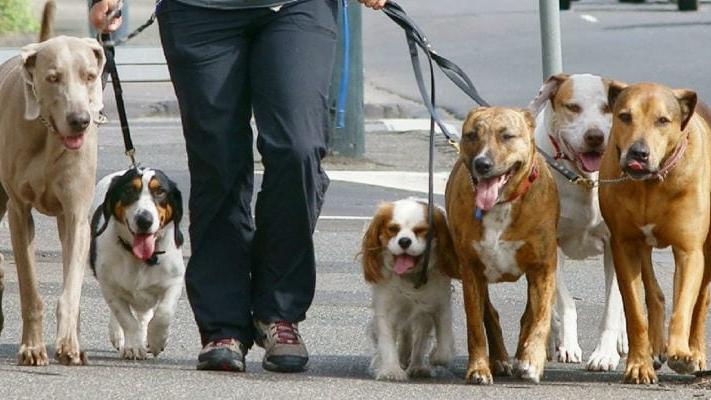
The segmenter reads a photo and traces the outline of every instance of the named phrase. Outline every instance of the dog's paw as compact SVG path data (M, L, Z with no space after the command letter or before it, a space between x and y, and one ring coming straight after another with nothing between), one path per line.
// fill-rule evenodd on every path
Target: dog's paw
M24 366L43 366L48 365L49 361L45 345L43 344L38 345L34 346L30 346L25 344L21 344L17 356L17 364Z
M556 355L556 361L563 363L580 363L582 359L582 351L577 342L572 342L568 346L562 345L557 346L555 351Z
M409 377L415 379L430 378L432 377L432 373L431 369L425 366L421 365L422 366L411 366L407 368L406 372Z
M429 357L430 363L434 366L448 367L454 355L454 352L452 348L448 346L436 346L431 352Z
M619 331L618 335L617 344L617 348L618 354L622 357L628 354L629 350L629 346L627 333L624 325Z
M619 337L617 332L610 330L604 330L601 335L598 343L595 349L588 359L586 366L587 371L596 371L600 372L607 371L612 371L616 369L620 361L619 344Z
M147 339L148 345L148 351L155 356L157 356L164 351L167 343L167 339L168 339L167 335L162 335L150 334L153 333L149 331Z
M513 368L511 364L508 360L494 360L490 362L492 367L494 376L513 376Z
M124 337L123 330L119 328L117 329L113 329L110 326L109 331L109 339L112 345L115 349L120 351L124 346Z
M651 358L647 359L634 359L628 358L623 380L625 383L638 384L652 384L657 382L657 377L652 364Z
M55 359L63 365L71 366L86 365L87 361L86 353L79 350L79 347L75 340L65 338L57 341L55 353Z
M678 352L674 354L669 354L667 362L668 365L671 369L680 374L691 374L700 370L704 367L701 363L701 360L699 356L692 353L685 354Z
M543 374L543 368L538 366L531 362L517 359L514 363L513 371L516 376L528 381L535 383L539 383L541 378Z
M486 366L482 366L474 367L470 366L467 371L466 376L466 383L470 384L481 385L489 385L493 384L493 378L490 369Z
M128 360L142 360L146 359L147 355L147 349L142 346L135 346L129 347L127 346L120 350L121 357Z
M408 380L408 373L402 369L398 364L393 366L386 366L380 369L376 373L376 380L393 381L404 381Z

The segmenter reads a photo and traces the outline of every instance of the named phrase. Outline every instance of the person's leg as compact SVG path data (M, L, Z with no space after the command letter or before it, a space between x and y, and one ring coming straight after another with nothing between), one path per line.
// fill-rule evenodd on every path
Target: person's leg
M252 92L254 113L259 133L257 143L265 168L263 181L256 205L256 233L254 246L253 285L253 309L256 319L268 322L279 320L298 322L304 319L313 297L315 286L315 261L312 235L329 180L319 164L326 151L326 137L329 125L328 100L331 73L335 52L335 2L327 0L309 0L282 8L255 38L250 59L250 81Z
M173 1L163 1L158 13L162 44L180 107L189 165L191 184L189 207L190 213L190 234L192 253L186 272L187 293L198 325L203 345L222 339L237 339L248 349L253 339L250 297L251 244L253 231L250 203L253 189L253 168L250 90L248 83L248 64L249 40L246 33L257 12L214 10L184 5Z
M265 167L264 178L256 206L256 229L253 253L252 282L253 310L255 319L268 324L262 327L289 336L287 323L271 328L268 323L283 321L293 324L303 320L312 301L315 289L315 259L312 235L328 184L328 178L319 164L326 151L326 139L329 123L328 100L331 72L335 55L336 31L336 2L328 0L310 0L283 7L256 34L250 56L250 80L254 113L259 133L257 144ZM300 358L294 370L301 370L307 359L304 348Z

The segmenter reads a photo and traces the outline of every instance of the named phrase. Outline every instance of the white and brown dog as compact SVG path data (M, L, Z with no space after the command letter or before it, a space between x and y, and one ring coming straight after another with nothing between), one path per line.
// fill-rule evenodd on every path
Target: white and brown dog
M463 123L460 155L450 175L445 196L452 237L460 265L467 324L469 361L466 376L467 382L477 384L492 384L492 372L497 375L509 375L513 372L525 379L538 383L543 373L546 357L546 343L550 330L557 254L556 235L559 209L556 185L543 159L536 151L534 136L534 120L529 111L497 107L474 109ZM526 311L522 317L518 346L512 370L504 343L497 313L489 300L488 283L517 281L525 273L528 284L528 291Z
M365 279L372 287L372 303L374 314L369 330L377 349L371 364L377 379L402 381L410 377L431 377L431 371L425 362L425 356L430 348L430 337L434 328L435 342L429 355L430 365L447 366L454 354L454 342L452 332L451 293L451 277L458 277L456 260L444 212L439 207L435 207L432 226L428 224L427 203L417 199L406 199L383 204L379 207L364 236L362 244L362 262ZM427 235L431 229L433 239L425 281L420 282L424 266L424 256Z
M553 333L550 354L561 362L582 362L582 352L578 342L576 306L572 297L565 286L562 271L564 256L577 260L582 260L602 254L605 274L605 306L597 346L587 360L586 369L593 371L609 371L615 369L628 347L622 303L615 275L609 240L609 232L603 220L598 201L598 189L572 185L561 174L554 174L560 195L560 218L558 228L559 255L558 259L557 300L553 318ZM536 141L540 148L550 154L567 168L588 179L597 180L602 155L608 140L611 123L611 115L607 97L609 81L598 76L587 74L553 75L544 82L537 97L531 102L530 109L537 116ZM545 113L540 113L545 107Z
M124 359L145 359L148 351L156 356L164 350L168 337L170 324L182 291L185 268L181 247L184 239L179 227L183 212L181 193L175 184L162 171L146 168L133 168L106 176L97 184L91 224L92 239L91 243L90 262L110 310L109 337L111 342L120 352Z

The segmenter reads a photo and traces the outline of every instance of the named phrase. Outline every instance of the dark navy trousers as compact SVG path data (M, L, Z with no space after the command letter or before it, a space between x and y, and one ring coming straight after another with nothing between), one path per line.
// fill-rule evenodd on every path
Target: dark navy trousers
M328 94L335 53L337 4L335 0L304 0L285 6L277 12L266 8L235 10L221 10L189 6L174 0L163 0L158 11L161 40L180 109L188 157L191 185L189 204L192 254L186 272L187 294L204 344L220 338L236 338L249 348L253 342L253 317L269 323L277 320L302 321L313 299L315 288L315 257L312 236L329 181L319 163L326 152L326 137L329 125ZM264 167L263 181L257 197L254 221L251 209L254 167L250 121L253 113L258 128L257 145Z

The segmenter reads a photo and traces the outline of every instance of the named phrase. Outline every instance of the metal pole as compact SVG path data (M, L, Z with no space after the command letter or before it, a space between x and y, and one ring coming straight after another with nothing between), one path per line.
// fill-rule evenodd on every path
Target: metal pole
M348 91L345 106L345 123L343 127L337 127L336 103L343 70L343 25L342 1L338 0L339 7L338 26L338 38L334 69L331 82L330 101L332 108L333 121L331 134L328 145L330 151L337 155L349 157L362 157L365 152L363 102L363 70L362 47L362 22L361 5L355 0L349 0L348 10L350 53L350 59L348 71Z
M540 29L541 33L542 53L543 81L553 74L561 73L563 69L562 64L561 36L560 31L560 23L559 0L539 0Z

